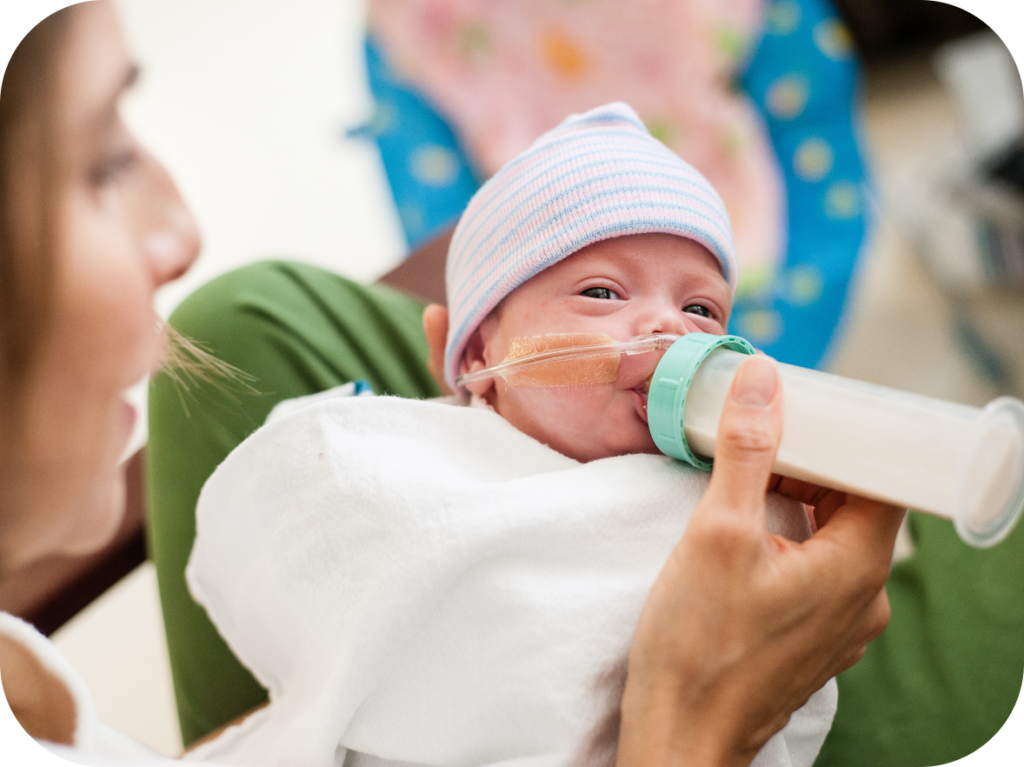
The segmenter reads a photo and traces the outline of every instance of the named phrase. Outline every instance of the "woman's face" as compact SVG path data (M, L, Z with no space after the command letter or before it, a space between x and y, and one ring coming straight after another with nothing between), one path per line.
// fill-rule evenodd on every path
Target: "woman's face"
M152 306L155 289L185 272L199 252L198 229L165 169L137 143L120 118L117 99L135 76L112 5L104 0L79 7L61 57L57 142L62 149L57 199L59 216L52 323L27 382L20 443L10 454L12 486L0 531L0 562L8 570L52 553L77 553L95 550L108 541L118 527L124 508L124 478L119 462L136 417L123 392L159 366L163 349ZM25 157L20 172L36 173L42 158Z

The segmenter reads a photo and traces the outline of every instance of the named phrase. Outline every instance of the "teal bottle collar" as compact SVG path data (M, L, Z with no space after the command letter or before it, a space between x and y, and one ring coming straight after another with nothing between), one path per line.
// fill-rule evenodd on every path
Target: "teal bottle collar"
M694 332L683 336L673 343L660 361L652 378L648 394L647 413L649 430L659 450L668 455L687 462L700 469L711 470L711 462L697 457L688 446L683 429L683 414L687 392L697 370L710 353L720 347L747 354L755 354L755 348L742 337L731 335L721 336L698 332Z

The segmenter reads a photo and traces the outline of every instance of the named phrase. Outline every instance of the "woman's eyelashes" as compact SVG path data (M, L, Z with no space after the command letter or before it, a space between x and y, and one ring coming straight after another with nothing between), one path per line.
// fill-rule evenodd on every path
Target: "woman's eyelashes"
M102 187L117 181L123 175L134 167L138 161L139 155L134 147L124 149L115 153L107 159L95 166L90 172L90 180L96 187Z
M122 117L115 107L111 120L99 138L102 143L98 144L104 151L100 156L100 160L90 173L91 179L96 186L100 187L117 182L139 164L143 156L143 151L136 138L124 122ZM133 70L128 81L130 85L133 81L137 70Z
M585 290L580 293L581 296L598 299L607 300L618 300L620 297L618 293L611 289L606 287L593 287Z

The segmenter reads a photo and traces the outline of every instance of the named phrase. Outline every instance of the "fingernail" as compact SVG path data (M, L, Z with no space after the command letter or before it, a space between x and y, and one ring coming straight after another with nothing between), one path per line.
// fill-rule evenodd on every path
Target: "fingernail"
M738 371L732 387L732 399L735 403L750 407L764 408L771 402L776 383L776 374L773 363L764 358L756 357L743 363Z

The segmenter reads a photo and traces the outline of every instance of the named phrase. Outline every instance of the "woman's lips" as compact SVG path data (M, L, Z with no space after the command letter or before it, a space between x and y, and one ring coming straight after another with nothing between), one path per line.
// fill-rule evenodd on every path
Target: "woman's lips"
M125 461L145 443L145 424L141 423L140 414L145 413L145 397L147 392L149 376L146 376L131 387L121 392L119 414L123 433L119 436L121 444L121 462Z
M137 411L135 407L126 400L122 399L123 410L125 417L125 421L127 425L127 431L130 436L137 419Z

